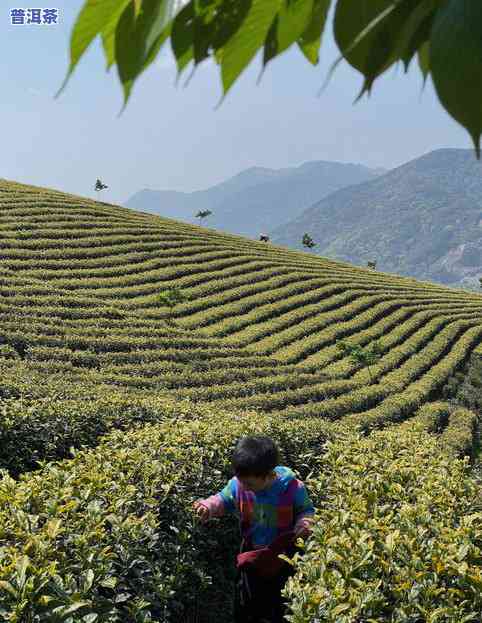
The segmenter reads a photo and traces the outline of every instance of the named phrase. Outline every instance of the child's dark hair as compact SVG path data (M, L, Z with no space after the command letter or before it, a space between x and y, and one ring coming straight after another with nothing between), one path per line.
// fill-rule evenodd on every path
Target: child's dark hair
M236 476L244 477L246 476L263 477L269 474L279 462L279 451L276 445L269 437L263 436L247 436L240 439L236 445L232 459L232 466Z

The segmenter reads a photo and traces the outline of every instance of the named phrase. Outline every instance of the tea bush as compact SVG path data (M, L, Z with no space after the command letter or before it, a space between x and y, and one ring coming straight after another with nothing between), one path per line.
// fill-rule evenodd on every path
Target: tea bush
M5 400L0 404L0 467L9 471L12 477L17 477L20 473L37 468L39 461L63 459L71 456L71 448L77 449L83 446L94 446L102 436L111 431L132 429L147 423L159 423L169 419L191 419L195 416L212 419L212 411L207 410L203 405L197 405L195 410L192 402L187 399L176 401L160 394L144 397L121 390L116 391L110 388L106 391L96 387L83 396L79 395L69 399L57 400L47 397L28 400L24 398Z
M448 424L441 436L441 442L445 449L457 456L473 456L473 452L474 444L479 417L474 412L462 407L458 407L453 409L449 419Z
M185 420L182 408L178 408L180 417L174 417L174 405L167 421L127 432L115 431L105 436L96 448L77 451L71 460L42 464L39 471L22 475L17 483L4 470L0 485L0 589L2 593L0 617L11 622L32 621L105 622L130 621L187 621L199 601L219 611L218 621L230 621L229 595L232 587L233 563L238 540L236 522L229 518L218 520L208 527L198 524L191 510L193 500L218 491L231 476L230 461L232 449L240 435L258 433L268 434L279 443L283 462L300 471L303 478L315 467L320 450L327 437L326 425L319 420L273 422L268 417L253 413L227 414L207 409L200 413L197 406L191 405L191 415L202 415L202 419Z
M295 555L296 574L288 580L284 592L291 600L289 620L293 623L353 623L382 621L393 623L457 623L480 620L482 608L482 513L476 511L480 491L468 472L468 461L455 459L441 447L435 435L393 427L360 440L354 433L351 440L327 442L325 455L320 456L319 472L306 482L318 511L311 539L306 542L303 556Z

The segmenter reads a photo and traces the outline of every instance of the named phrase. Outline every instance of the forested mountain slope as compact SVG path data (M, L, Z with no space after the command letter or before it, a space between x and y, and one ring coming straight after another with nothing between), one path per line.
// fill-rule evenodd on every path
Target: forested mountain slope
M476 160L472 150L452 149L439 149L409 162L374 179L336 192L316 203L291 222L272 229L270 233L274 242L294 248L302 248L301 238L307 231L316 243L314 253L363 265L375 259L379 270L457 286L463 285L479 287L478 278L482 276L482 163Z
M333 162L313 161L297 167L274 169L259 167L250 168L223 182L205 190L188 193L173 191L142 190L131 197L124 205L133 209L145 211L191 223L198 223L195 217L198 211L209 210L213 213L205 221L206 227L258 239L259 234L295 218L307 207L335 190L373 178L380 174L380 169L372 169L359 165Z

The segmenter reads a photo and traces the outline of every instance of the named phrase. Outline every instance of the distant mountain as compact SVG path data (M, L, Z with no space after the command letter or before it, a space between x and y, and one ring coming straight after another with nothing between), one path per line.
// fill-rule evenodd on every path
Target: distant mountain
M482 275L482 163L476 160L473 150L453 149L439 149L407 163L372 180L337 191L319 201L291 222L269 230L273 243L302 249L301 238L306 231L318 245L312 251L325 256L363 265L370 260L377 260L377 269L450 285L478 287L478 277Z
M257 238L259 234L299 216L306 207L340 188L372 179L381 174L384 170L367 168L362 165L320 161L312 161L297 167L278 169L255 167L246 170L222 183L205 190L188 193L175 191L143 190L135 194L123 205L133 209L153 213L191 223L200 223L194 216L198 211L210 209L213 214L201 222L203 226L244 236Z

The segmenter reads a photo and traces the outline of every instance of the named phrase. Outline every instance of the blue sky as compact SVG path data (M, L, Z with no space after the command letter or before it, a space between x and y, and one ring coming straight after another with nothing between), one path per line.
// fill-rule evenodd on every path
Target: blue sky
M3 86L0 109L3 122L0 161L0 178L52 188L94 198L93 184L98 176L109 185L103 200L121 204L142 188L191 191L206 188L252 166L281 167L296 166L310 160L329 160L392 168L439 147L472 147L467 134L442 110L430 82L422 92L422 80L415 65L406 76L400 66L376 83L372 95L353 105L362 78L346 64L340 65L323 94L317 95L337 52L329 28L322 49L322 61L313 69L295 48L271 63L257 87L260 59L256 58L216 111L221 92L217 66L209 62L199 68L187 87L175 86L176 70L168 45L156 61L137 81L126 109L119 118L123 97L115 66L107 73L99 39L92 44L58 99L53 99L67 71L70 32L83 2L60 0L32 5L10 1L0 13L1 82ZM59 7L61 24L54 26L11 26L10 7Z

